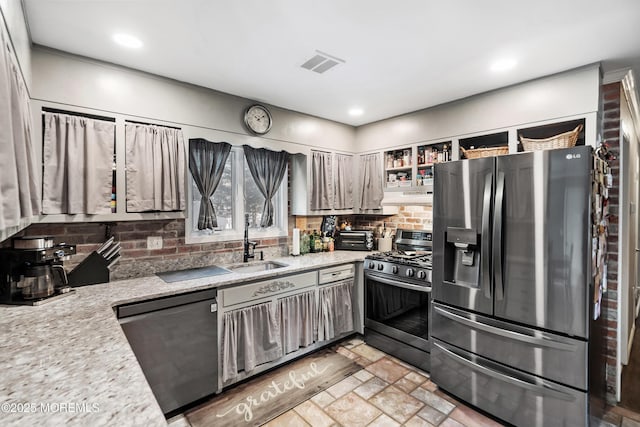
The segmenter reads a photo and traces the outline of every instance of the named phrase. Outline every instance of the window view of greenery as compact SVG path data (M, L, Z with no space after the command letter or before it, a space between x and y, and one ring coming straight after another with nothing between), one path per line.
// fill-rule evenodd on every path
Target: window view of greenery
M281 222L286 221L286 212L282 212L283 195L281 189L277 192L273 200L275 210L274 217L274 223L272 227L264 228L260 227L264 206L265 199L255 183L245 158L241 150L232 149L226 163L221 180L212 198L218 223L215 233L211 230L198 230L197 225L200 206L200 198L198 190L192 178L191 181L193 198L192 203L191 233L195 236L204 237L208 235L214 235L223 232L236 236L241 234L244 228L244 215L249 214L249 227L256 232L278 233L287 227ZM241 184L239 187L236 182Z
M215 210L218 223L218 230L229 230L233 228L233 207L232 170L232 166L236 153L231 152L227 160L221 180L212 198L213 205ZM193 230L197 232L198 214L200 207L200 198L199 193L194 181L191 179L193 188Z

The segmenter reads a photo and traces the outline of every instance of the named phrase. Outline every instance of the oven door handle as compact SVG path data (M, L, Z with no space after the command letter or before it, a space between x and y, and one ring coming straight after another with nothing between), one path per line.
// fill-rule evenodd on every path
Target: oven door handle
M413 290L421 292L430 293L432 290L431 286L424 286L416 285L408 283L401 282L385 278L375 275L371 274L367 274L364 278L371 278L381 283L392 286L397 287Z

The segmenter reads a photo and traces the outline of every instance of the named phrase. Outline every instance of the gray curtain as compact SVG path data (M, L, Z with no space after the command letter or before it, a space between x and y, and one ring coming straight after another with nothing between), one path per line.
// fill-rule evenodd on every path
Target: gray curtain
M335 156L336 162L334 180L335 195L334 202L334 209L353 209L353 194L352 190L353 176L353 155L336 154Z
M353 280L347 280L336 284L319 288L318 319L318 342L332 339L343 333L353 331L353 321L352 292Z
M236 377L240 371L250 372L261 364L274 360L282 356L282 349L279 324L279 315L277 307L274 303L268 302L224 313L223 318L222 356L222 367L223 381L225 382Z
M262 148L256 149L244 144L243 148L246 160L252 176L256 185L261 193L265 198L264 207L260 225L262 227L268 227L274 224L274 209L272 199L279 187L286 171L289 156L287 152L283 151L277 152Z
M185 209L185 145L181 130L162 126L146 125L131 123L125 123L126 164L126 176L127 212L162 211L180 211Z
M362 170L362 184L361 201L360 205L361 209L380 209L383 196L383 173L381 165L381 160L380 153L360 155Z
M301 347L305 347L311 345L314 341L314 332L317 327L315 290L283 298L278 300L281 319L281 330L284 355L297 350Z
M189 169L200 194L201 200L198 218L198 230L207 229L213 229L218 226L216 214L211 198L218 186L224 171L225 165L231 150L231 144L224 142L212 142L200 138L189 140Z
M29 224L32 218L40 213L40 206L39 177L35 161L35 150L32 130L30 100L20 72L11 54L12 50L2 31L0 31L0 231L12 228L12 232Z
M110 204L112 191L113 161L115 138L115 122L96 120L85 117L63 114L45 112L44 116L43 179L43 214L107 214L112 212Z
M332 154L326 152L312 151L311 171L312 175L311 184L311 209L316 210L333 209L334 196L332 185Z

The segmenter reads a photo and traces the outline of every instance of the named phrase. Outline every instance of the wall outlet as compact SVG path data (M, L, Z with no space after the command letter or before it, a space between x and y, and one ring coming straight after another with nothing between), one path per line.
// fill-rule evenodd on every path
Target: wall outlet
M162 236L148 236L147 239L147 249L152 250L158 249L162 249L163 245L163 241Z

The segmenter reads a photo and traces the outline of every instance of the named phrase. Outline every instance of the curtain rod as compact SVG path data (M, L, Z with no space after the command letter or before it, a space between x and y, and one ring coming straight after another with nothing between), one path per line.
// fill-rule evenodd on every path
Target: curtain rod
M45 112L57 114L63 114L67 115L83 117L98 120L106 121L115 123L115 118L96 115L91 114L72 111L43 107L41 112Z
M173 129L182 130L180 127L176 127L167 125L165 125L150 123L143 122L130 120L125 120L126 123L130 123L144 125L153 126L164 127Z

